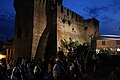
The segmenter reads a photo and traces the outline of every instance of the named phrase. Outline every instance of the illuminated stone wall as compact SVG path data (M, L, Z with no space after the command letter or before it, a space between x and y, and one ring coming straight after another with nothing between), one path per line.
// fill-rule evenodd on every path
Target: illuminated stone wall
M34 26L33 29L33 36L32 51L32 57L35 57L36 51L37 53L38 46L38 44L40 48L39 48L41 52L38 53L40 53L45 51L46 43L47 43L47 39L49 34L49 30L45 32L44 31L46 28L47 23L46 16L46 7L45 3L46 5L46 0L45 1L44 3L43 0L39 1L41 0L34 0L34 11L33 26ZM45 55L40 54L36 56L42 56L42 57ZM41 40L41 36L43 36L42 38ZM43 38L44 36L44 40ZM46 42L43 42L44 41Z
M61 40L65 40L63 39L69 40L70 37L71 39L77 41L75 40L80 41L78 42L82 44L83 43L91 42L91 41L90 37L95 35L97 37L99 34L99 30L98 32L99 28L99 22L98 20L94 18L86 20L83 19L83 17L68 9L61 5L56 6L58 7L57 10L58 8L57 13L57 48L60 47L61 43ZM86 29L84 28L87 27Z
M44 58L44 56L47 58L53 55L55 55L58 49L56 48L60 47L60 42L62 39L66 39L67 40L70 38L74 40L78 40L81 43L90 42L90 36L94 36L92 35L98 36L99 22L99 21L94 18L86 20L83 19L83 17L70 10L66 8L62 5L62 0L24 0L21 4L20 1L22 0L14 0L15 4L16 16L15 38L14 43L15 53L15 57L21 56L26 57ZM86 29L84 28L87 27Z

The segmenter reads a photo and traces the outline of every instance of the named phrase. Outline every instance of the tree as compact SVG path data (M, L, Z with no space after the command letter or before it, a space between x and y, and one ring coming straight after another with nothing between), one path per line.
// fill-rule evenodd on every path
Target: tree
M78 41L74 41L70 38L69 37L69 41L64 40L66 39L62 40L61 41L61 47L67 49L69 51L74 50L72 49L78 48L76 47L80 44L79 43Z
M66 49L68 52L68 53L71 52L77 54L86 53L86 55L89 48L89 44L87 43L80 44L77 40L75 41L74 41L70 38L69 37L69 41L64 40L66 39L62 40L61 41L61 47Z

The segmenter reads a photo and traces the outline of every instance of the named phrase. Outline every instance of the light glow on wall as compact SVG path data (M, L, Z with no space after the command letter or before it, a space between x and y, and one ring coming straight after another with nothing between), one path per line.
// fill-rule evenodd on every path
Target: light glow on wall
M0 59L5 58L6 58L6 55L4 55L0 54Z

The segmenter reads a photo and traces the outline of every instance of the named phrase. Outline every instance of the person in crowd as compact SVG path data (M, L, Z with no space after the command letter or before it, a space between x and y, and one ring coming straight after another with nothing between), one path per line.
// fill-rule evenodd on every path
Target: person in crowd
M12 71L11 78L11 80L23 80L23 77L21 67L22 58L20 57L19 56L16 62Z
M79 63L75 60L74 61L70 67L70 74L71 72L70 80L84 80L84 77L81 71L81 67Z
M42 62L40 58L39 57L38 62L34 69L35 79L36 80L43 80L44 76L43 73Z
M55 63L53 67L53 76L55 80L66 80L64 79L68 80L66 78L66 76L67 73L65 69L64 62L63 64L64 58L65 56L63 51L59 51L57 54L57 58Z
M52 56L50 59L50 70L51 68L50 72L52 75L53 71L53 67L55 63L55 58Z
M10 80L10 78L8 76L7 72L7 68L6 59L4 58L2 58L0 64L0 80Z
M27 67L27 64L26 59L23 58L22 61L21 65L20 65L23 77L24 80L26 80Z
M4 75L3 69L1 63L0 65L0 79L3 80L4 80L5 76Z
M30 61L27 65L27 69L26 76L26 80L35 80L35 78L33 70L34 70L33 67L33 63L31 62Z

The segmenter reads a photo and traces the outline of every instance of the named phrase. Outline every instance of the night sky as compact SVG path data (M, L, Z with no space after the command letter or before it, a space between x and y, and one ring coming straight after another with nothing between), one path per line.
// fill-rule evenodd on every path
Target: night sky
M120 35L120 0L63 0L63 5L73 11L79 14L85 18L83 19L93 18L93 17L98 19L100 22L99 28L100 30L100 34L113 34ZM15 11L13 5L13 0L0 0L0 40L4 40L8 37L9 39L13 38L14 30L14 23Z

